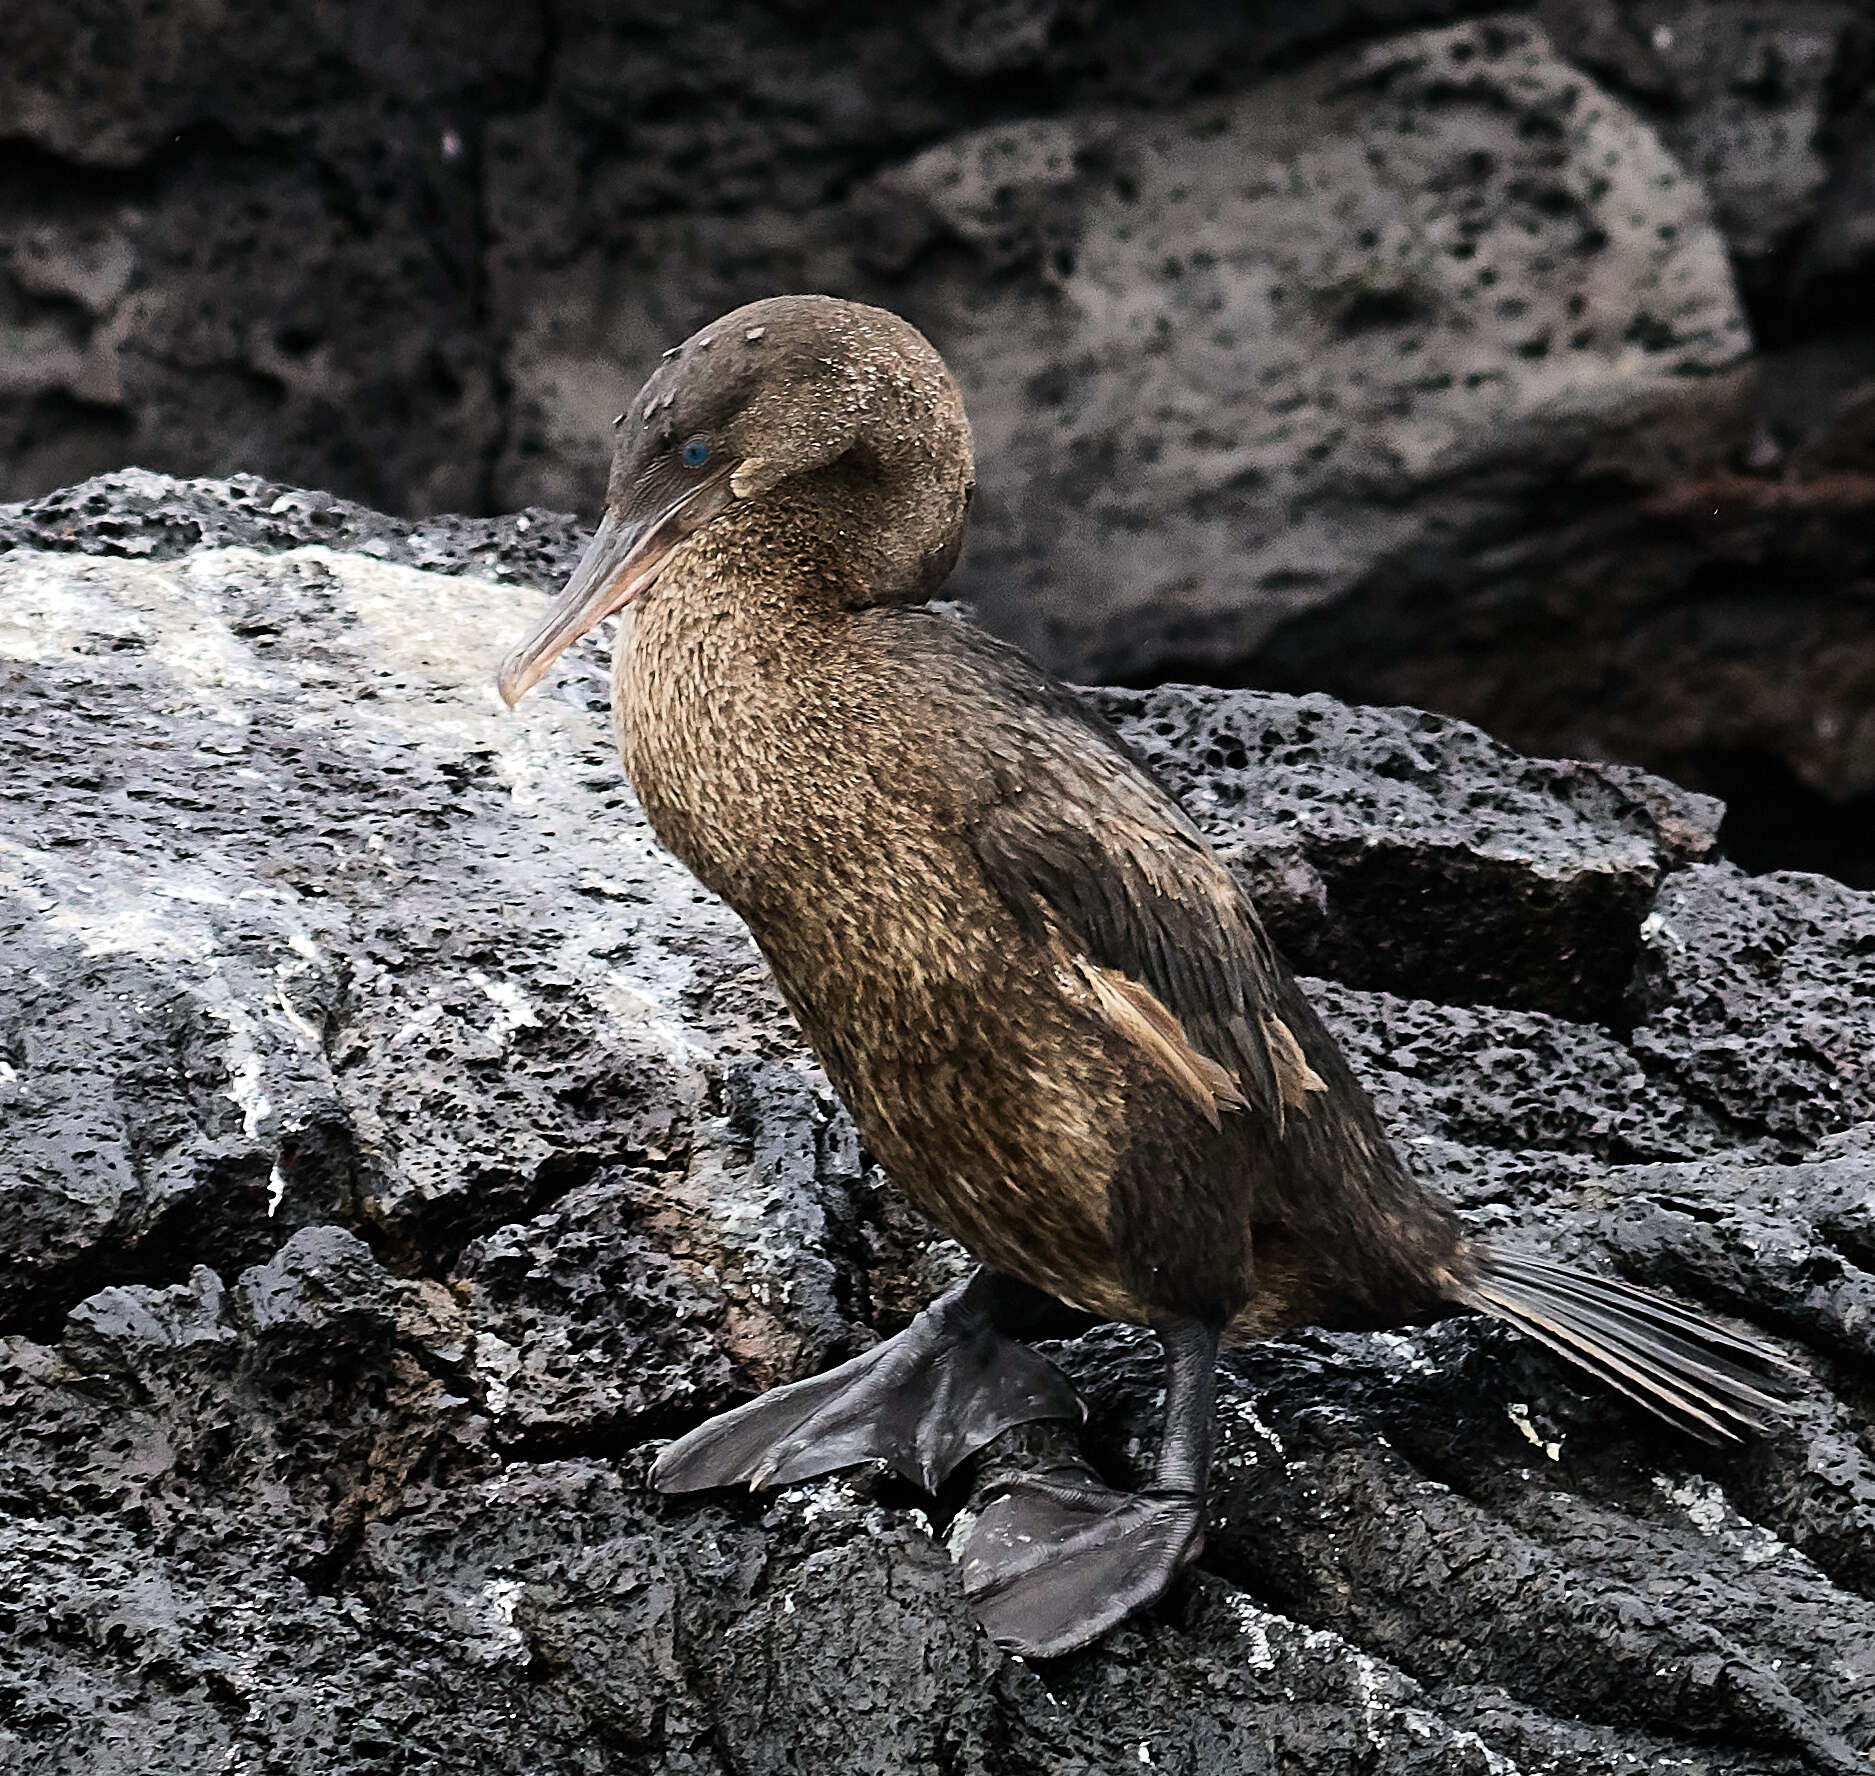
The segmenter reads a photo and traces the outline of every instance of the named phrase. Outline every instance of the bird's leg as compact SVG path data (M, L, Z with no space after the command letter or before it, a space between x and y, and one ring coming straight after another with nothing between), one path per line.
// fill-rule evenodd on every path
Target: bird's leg
M962 1553L962 1583L979 1619L998 1644L1029 1657L1054 1657L1086 1645L1134 1611L1154 1602L1202 1547L1205 1494L1213 1450L1218 1334L1192 1320L1157 1327L1165 1352L1166 1393L1164 1428L1151 1486L1137 1495L1113 1491L1083 1469L1021 1476L985 1507Z
M1061 1371L1007 1332L1045 1323L1052 1301L1024 1284L986 1268L924 1309L902 1332L823 1375L784 1386L708 1421L667 1446L654 1463L651 1482L662 1492L683 1492L741 1484L754 1488L786 1484L871 1460L882 1460L903 1476L933 1492L959 1463L1003 1432L1022 1423L1050 1419L1082 1420L1084 1408Z

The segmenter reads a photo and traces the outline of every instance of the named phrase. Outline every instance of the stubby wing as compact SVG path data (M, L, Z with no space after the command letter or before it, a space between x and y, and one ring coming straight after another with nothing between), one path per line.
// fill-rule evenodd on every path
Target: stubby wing
M1253 1110L1282 1123L1287 1112L1307 1109L1311 1094L1325 1089L1275 1008L1282 970L1251 905L1181 810L1123 752L1090 733L1067 730L1059 746L1030 750L1005 796L978 819L971 836L986 877L1033 937L1051 949L1065 974L1081 983L1102 1014L1215 1122L1220 1114Z

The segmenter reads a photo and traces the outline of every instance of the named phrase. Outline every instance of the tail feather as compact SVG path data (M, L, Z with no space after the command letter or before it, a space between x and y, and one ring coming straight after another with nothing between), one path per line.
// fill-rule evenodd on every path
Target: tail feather
M1776 1415L1791 1411L1791 1378L1803 1373L1768 1345L1724 1327L1672 1301L1632 1285L1486 1246L1475 1249L1476 1268L1462 1295L1466 1304L1515 1326L1664 1419L1707 1440L1738 1439L1741 1430L1764 1431Z
M1736 1353L1756 1365L1766 1364L1794 1375L1801 1373L1797 1366L1757 1339L1731 1331L1715 1321L1667 1297L1614 1278L1594 1276L1545 1259L1519 1254L1513 1259L1518 1270L1591 1303L1621 1302L1635 1315L1667 1331L1689 1335L1715 1351ZM1493 1251L1489 1262L1501 1270L1512 1256Z

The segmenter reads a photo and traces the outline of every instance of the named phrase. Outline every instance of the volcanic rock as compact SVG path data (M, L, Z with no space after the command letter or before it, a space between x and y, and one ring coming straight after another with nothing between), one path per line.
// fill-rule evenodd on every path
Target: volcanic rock
M255 480L185 483L130 473L0 513L0 967L0 1763L33 1776L190 1772L886 1772L1691 1770L1726 1776L1863 1771L1875 1742L1875 899L1810 876L1746 877L1714 853L1715 806L1632 770L1521 758L1448 717L1193 687L1095 693L1259 893L1411 1163L1480 1229L1666 1288L1754 1325L1808 1368L1794 1419L1747 1448L1692 1444L1500 1328L1469 1320L1374 1337L1306 1332L1233 1356L1222 1383L1220 1475L1205 1556L1164 1605L1071 1660L1031 1667L992 1650L965 1609L943 1538L973 1500L968 1476L935 1501L868 1471L755 1498L663 1499L645 1485L658 1442L759 1387L827 1365L894 1326L961 1261L897 1202L803 1048L744 932L654 844L613 761L600 667L584 654L511 716L490 677L575 541L536 516L412 525ZM1159 1383L1150 1335L1104 1327L1056 1352L1091 1401L1090 1450L1119 1481L1138 1475Z

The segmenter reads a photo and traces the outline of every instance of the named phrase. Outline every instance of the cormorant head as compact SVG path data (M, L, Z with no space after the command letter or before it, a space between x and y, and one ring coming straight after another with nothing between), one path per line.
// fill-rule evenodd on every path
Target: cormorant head
M769 514L750 534L786 534L794 551L811 554L813 596L848 608L929 598L955 563L974 477L970 430L956 385L938 354L913 326L885 310L822 295L767 298L731 312L671 351L619 418L604 517L557 604L500 668L499 689L511 706L544 675L558 655L605 618L645 595L689 542L711 527Z

